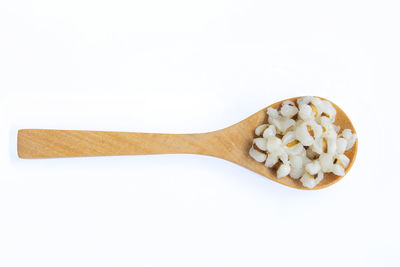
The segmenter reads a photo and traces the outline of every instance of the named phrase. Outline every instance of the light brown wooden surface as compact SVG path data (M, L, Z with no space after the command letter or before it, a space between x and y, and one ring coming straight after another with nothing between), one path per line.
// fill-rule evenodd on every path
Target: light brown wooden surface
M90 131L60 130L30 129L18 130L18 154L20 158L41 158L64 157L91 156L159 154L171 154L175 153L208 155L224 159L238 164L279 183L296 188L305 189L299 180L295 180L288 177L276 178L275 172L250 157L248 153L252 143L255 128L266 121L266 108L242 121L229 127L214 132L195 134L168 134L146 133L116 132ZM335 124L339 125L344 129L348 128L355 132L353 125L345 113L332 102L337 111L337 115ZM325 188L342 178L330 173L313 189ZM345 153L351 160L345 172L347 173L353 164L356 156L358 140L354 147ZM284 100L269 106L277 108Z

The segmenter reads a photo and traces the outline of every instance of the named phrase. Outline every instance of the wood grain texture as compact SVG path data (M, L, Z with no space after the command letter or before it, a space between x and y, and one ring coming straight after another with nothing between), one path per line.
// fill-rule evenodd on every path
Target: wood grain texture
M91 131L63 130L29 129L18 130L18 154L20 158L43 158L89 156L132 155L157 154L172 154L176 153L209 155L227 160L238 164L279 183L296 188L305 189L299 180L295 180L289 177L277 178L275 171L252 159L248 153L252 143L255 128L266 121L266 111L267 107L244 120L231 126L214 132L194 134L169 134L147 133L119 132ZM337 111L337 115L335 124L339 125L344 129L348 128L355 132L353 125L347 116L339 107L332 103ZM313 189L319 189L330 185L343 178L330 173ZM358 140L354 147L345 153L350 159L350 163L346 170L346 174L353 165L357 150ZM269 106L275 108L279 107L284 100ZM294 100L298 98L290 98Z

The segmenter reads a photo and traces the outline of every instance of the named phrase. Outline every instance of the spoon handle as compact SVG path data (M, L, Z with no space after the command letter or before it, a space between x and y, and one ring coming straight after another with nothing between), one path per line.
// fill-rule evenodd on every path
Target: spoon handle
M172 154L176 153L191 154L200 154L218 156L215 146L218 142L218 132L203 133L197 134L169 134L147 133L121 132L89 131L65 130L26 129L18 130L18 154L20 158L42 158L65 157L92 156L127 155L162 154Z

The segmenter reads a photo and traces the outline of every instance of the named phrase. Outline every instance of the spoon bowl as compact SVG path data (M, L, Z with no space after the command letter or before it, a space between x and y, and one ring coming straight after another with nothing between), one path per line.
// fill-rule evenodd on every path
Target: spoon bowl
M91 131L67 130L27 129L18 130L18 154L20 158L44 158L90 156L162 154L198 154L218 157L238 164L283 185L299 189L309 189L304 187L300 181L287 177L277 178L275 170L268 168L262 163L256 161L248 155L255 135L254 131L257 126L266 122L266 112L269 107L278 109L283 102L288 100L295 101L300 97L295 97L277 102L259 111L247 118L233 125L223 129L207 133L189 134L170 134L148 133ZM356 132L349 118L338 106L331 102L337 112L335 123L343 129L351 129L354 134ZM332 173L326 173L323 180L311 190L324 188L335 183L343 177L337 176ZM351 160L345 171L346 175L354 163L357 151L358 141L356 139L355 145L344 153Z
M254 131L256 127L266 122L267 118L266 111L270 107L278 109L284 101L291 101L295 102L299 97L293 97L295 98L286 99L275 103L263 109L240 122L222 130L222 131L226 131L226 136L235 136L235 133L241 133L243 142L240 150L244 149L245 153L240 155L239 153L228 159L229 160L245 167L270 179L281 184L298 189L313 190L325 188L335 183L345 176L338 176L332 173L324 173L324 179L317 185L311 189L304 187L299 179L293 179L287 176L281 178L277 178L276 171L270 168L265 167L263 163L258 162L248 156L248 152L252 144L252 142L255 136ZM335 125L341 126L341 129L349 129L354 133L356 133L354 126L344 111L331 101L329 101L336 110L336 114ZM356 157L358 146L358 138L353 147L344 153L350 160L349 164L345 170L345 174L348 173L354 163ZM328 100L321 97L317 97L323 100Z

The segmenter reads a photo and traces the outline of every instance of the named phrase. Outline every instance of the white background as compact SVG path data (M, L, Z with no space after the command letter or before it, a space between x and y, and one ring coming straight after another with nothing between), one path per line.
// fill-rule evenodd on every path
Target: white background
M398 100L395 95L400 86L400 66L399 7L395 1L128 1L47 1L43 0L27 1L0 1L0 266L308 266L399 266L399 206L400 202ZM281 99L301 95L318 95L329 99L343 108L353 121L359 136L359 148L357 160L349 174L337 184L319 191L302 191L282 186L232 163L210 157L191 155L172 155L26 160L19 159L16 154L16 132L22 128L48 128L182 133L210 131L228 126Z

